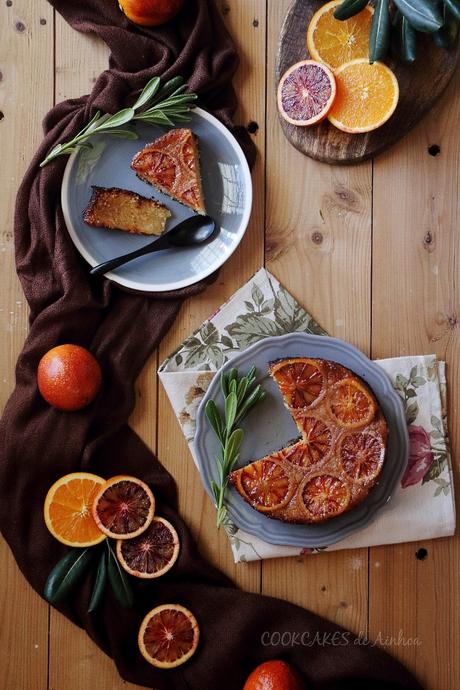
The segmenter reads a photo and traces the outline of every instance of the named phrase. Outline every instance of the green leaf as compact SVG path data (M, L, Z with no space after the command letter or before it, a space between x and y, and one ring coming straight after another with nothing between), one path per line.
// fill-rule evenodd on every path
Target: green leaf
M383 60L388 53L390 37L390 23L389 0L378 0L372 20L370 36L369 56L369 60L371 64L379 60Z
M116 113L105 120L98 126L97 131L98 132L109 129L117 128L123 125L132 120L132 119L135 114L134 108L125 108Z
M147 84L144 88L136 101L132 107L133 110L137 110L147 104L155 95L157 93L160 86L160 77L153 77Z
M431 33L440 29L443 24L443 17L436 5L429 0L394 0L395 4L398 8L403 16L414 30Z
M167 81L162 87L157 95L157 101L162 100L167 98L178 91L186 88L183 77L177 76Z
M225 421L227 434L230 433L234 423L237 411L237 403L238 405L237 395L234 391L230 390L229 394L225 400Z
M130 140L134 140L138 139L138 135L134 132L129 130L115 129L109 129L108 131L104 130L104 134L117 137L118 138ZM80 147L85 146L85 144L79 144Z
M444 0L444 3L447 9L454 18L458 21L460 21L460 1L458 0Z
M334 17L339 20L345 20L353 16L362 10L368 4L368 0L344 0L340 6L334 11Z
M107 569L106 552L104 549L101 554L97 571L95 580L89 605L87 612L90 613L98 607L102 599L106 584L107 578Z
M400 46L401 56L404 61L408 63L414 63L417 57L417 35L413 27L403 15L399 26L400 40Z
M232 469L239 455L240 450L244 434L242 429L239 428L234 430L228 439L226 443L224 453L225 464L225 468L229 473Z
M124 571L121 567L115 554L107 540L108 554L108 579L116 599L123 607L128 608L132 607L134 602L133 592L129 583L128 578Z
M249 385L249 381L247 377L243 377L240 381L238 385L237 392L237 397L238 405L240 405L244 398L248 389Z
M101 112L98 110L90 121L77 136L77 137L84 133L86 135L90 134L91 133L97 128L99 121L101 117Z
M55 605L61 603L82 578L86 572L93 558L93 553L87 548L83 549L73 548L54 566L47 579L44 590L44 596L46 600Z
M224 433L222 420L221 419L220 414L214 400L209 400L206 404L205 409L205 413L208 420L218 439L222 442Z

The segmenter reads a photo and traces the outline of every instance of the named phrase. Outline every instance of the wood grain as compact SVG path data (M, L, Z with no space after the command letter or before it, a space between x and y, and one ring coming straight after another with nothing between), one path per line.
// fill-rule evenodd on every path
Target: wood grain
M281 125L288 140L299 150L312 158L332 164L344 164L362 161L378 155L406 135L434 105L445 89L453 75L460 52L460 41L451 52L437 48L429 37L419 35L419 59L413 66L389 59L388 63L395 73L400 87L400 99L396 111L387 123L377 130L366 134L352 135L342 132L333 126L326 120L320 124L312 127L297 127L280 118ZM310 56L306 48L307 28L314 13L325 3L321 0L295 0L286 15L280 35L276 65L277 84L284 72L293 64Z
M276 105L269 83L267 119L266 234L267 266L330 334L349 340L368 353L370 344L371 226L371 165L366 163L355 167L333 168L305 157L287 144L278 120ZM294 601L356 631L366 632L367 614L368 559L367 550L307 555L304 559L279 559L265 562L263 566L263 592ZM280 26L290 0L269 4L268 21L268 72L272 75Z
M41 138L41 117L53 103L53 12L50 6L37 0L31 0L12 6L0 3L0 155L3 164L0 168L0 213L1 217L0 254L1 293L0 302L0 331L2 336L0 390L1 408L3 408L14 386L16 360L26 335L28 310L15 270L13 238L13 216L16 191L30 159ZM48 607L35 593L22 576L3 538L0 547L0 607L2 622L0 629L0 685L3 690L34 690L47 688L48 641Z
M376 161L374 171L374 251L372 356L387 357L399 354L435 353L447 362L450 436L452 445L456 486L459 478L458 452L460 448L460 429L458 418L460 379L458 364L460 353L458 314L460 294L458 271L460 255L459 216L459 153L457 125L460 114L460 77L459 73L436 108L406 140ZM460 565L460 548L459 537L419 543L371 549L370 584L370 635L394 638L418 638L420 645L392 643L389 651L398 656L414 670L430 690L449 690L460 687L459 629L460 587L458 576ZM422 546L428 553L423 560L416 559L416 553ZM439 154L433 157L428 151L433 144L439 147Z

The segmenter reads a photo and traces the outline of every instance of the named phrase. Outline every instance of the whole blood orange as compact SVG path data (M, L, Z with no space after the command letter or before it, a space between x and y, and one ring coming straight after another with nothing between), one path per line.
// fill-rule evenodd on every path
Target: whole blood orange
M68 411L78 410L88 405L96 396L101 386L102 376L100 367L94 356L86 349L80 346L71 344L64 344L51 349L40 360L37 372L37 381L39 390L44 399L51 405L58 409Z
M174 17L181 9L185 0L119 0L120 7L127 17L136 24L144 26L156 26L165 23Z
M246 681L243 690L306 690L306 686L295 669L286 662L279 660L272 660L263 663L254 669Z
M336 93L336 86L334 76L327 66L311 60L306 60L297 63L290 67L281 78L278 87L277 100L279 113L288 123L300 126L308 126L318 123L326 117L332 106Z

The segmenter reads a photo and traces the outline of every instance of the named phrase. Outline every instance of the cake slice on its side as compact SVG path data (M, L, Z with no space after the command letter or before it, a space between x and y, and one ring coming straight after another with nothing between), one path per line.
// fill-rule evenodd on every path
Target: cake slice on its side
M190 129L180 128L170 131L138 152L133 159L131 167L142 180L154 186L174 199L187 206L198 213L205 214L205 208L201 181L199 155L196 138Z
M131 191L115 188L105 188L94 186L92 196L83 216L84 221L90 226L120 230L131 233L150 235L159 235L164 231L166 222L172 216L167 207L153 199L143 197Z

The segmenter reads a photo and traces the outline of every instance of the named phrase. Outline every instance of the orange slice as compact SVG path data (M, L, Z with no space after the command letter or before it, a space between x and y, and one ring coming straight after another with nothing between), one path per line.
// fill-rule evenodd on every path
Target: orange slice
M294 358L290 360L271 365L270 370L271 375L278 385L288 406L295 409L304 408L310 405L318 399L323 390L324 378L318 363L313 360L305 358Z
M195 653L199 640L199 628L195 617L189 610L182 606L175 604L165 604L152 609L145 617L141 625L138 636L138 643L141 654L147 662L158 668L167 669L176 667L186 662Z
M355 379L347 378L337 383L332 390L330 398L330 405L331 411L339 423L348 428L356 428L369 423L374 417L377 407L374 398L365 386Z
M280 464L271 461L267 459L263 459L245 467L237 477L237 487L241 495L247 499L255 508L261 512L265 512L270 511L285 505L290 497L290 484L288 475Z
M366 483L373 480L380 472L382 467L385 455L385 447L380 436L373 434L363 432L350 434L343 439L340 448L340 459L343 467L348 476L355 481Z
M336 86L334 76L328 67L312 60L307 60L297 63L290 67L281 78L278 88L277 97L278 108L281 115L288 123L300 126L309 126L317 123L325 119L333 104L336 93Z
M118 539L130 539L138 536L144 532L152 522L154 515L155 499L148 485L134 477L121 475L111 478L100 488L95 497L92 507L92 514L101 531L107 536Z
M376 129L383 125L393 114L397 106L399 98L399 88L397 80L394 74L385 64L378 62L369 65L368 59L358 59L343 65L336 70L335 74L337 85L337 95L328 117L331 123L339 129L349 133L365 133Z
M315 516L317 522L329 519L345 511L350 501L350 491L347 485L339 479L331 475L326 474L317 476L311 479L305 484L302 494L303 501L305 506L310 513Z
M105 534L101 532L92 515L91 508L95 497L101 486L105 484L105 479L93 474L84 472L77 472L66 475L54 483L48 491L44 505L44 519L49 530L57 540L67 545L75 547L89 547L99 543L105 539Z
M151 579L159 577L167 572L174 564L178 558L180 546L178 534L170 522L161 517L154 517L150 527L139 536L128 540L117 540L116 551L118 559L123 568L131 575L144 579Z
M369 38L374 9L368 5L360 12L347 20L341 21L332 16L336 8L341 4L343 0L333 0L322 7L313 15L307 31L307 48L312 58L327 65L334 71L343 64L358 58L367 58L369 53Z
M332 436L331 432L325 423L320 420L313 417L305 417L300 423L303 439L303 444L305 447L305 456L310 464L316 463L327 456L331 450L332 442Z

